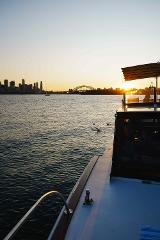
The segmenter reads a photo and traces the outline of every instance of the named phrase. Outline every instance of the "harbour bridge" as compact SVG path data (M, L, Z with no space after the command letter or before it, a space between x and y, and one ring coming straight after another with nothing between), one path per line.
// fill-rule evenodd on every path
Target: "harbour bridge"
M78 86L73 89L73 91L77 91L82 92L89 90L93 90L96 89L91 86L83 85L79 86Z

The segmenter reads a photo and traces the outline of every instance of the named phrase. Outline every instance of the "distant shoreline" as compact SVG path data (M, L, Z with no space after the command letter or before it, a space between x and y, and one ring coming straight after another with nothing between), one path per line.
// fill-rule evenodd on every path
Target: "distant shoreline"
M64 93L58 92L53 92L51 93L49 92L50 95L123 95L119 93L120 94L114 94L100 93L72 93L62 92ZM0 93L0 95L42 95L46 96L45 95L44 93Z

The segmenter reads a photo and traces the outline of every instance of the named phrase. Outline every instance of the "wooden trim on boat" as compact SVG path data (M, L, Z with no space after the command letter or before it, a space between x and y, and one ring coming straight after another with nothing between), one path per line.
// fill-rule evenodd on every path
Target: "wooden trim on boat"
M90 161L85 169L83 173L77 182L69 196L67 200L68 207L74 212L82 192L91 173L99 157L98 156L94 156ZM59 216L53 228L52 229L48 238L48 240L62 240L66 237L65 236L67 229L72 217L72 214L69 216L65 214L65 208L63 207Z

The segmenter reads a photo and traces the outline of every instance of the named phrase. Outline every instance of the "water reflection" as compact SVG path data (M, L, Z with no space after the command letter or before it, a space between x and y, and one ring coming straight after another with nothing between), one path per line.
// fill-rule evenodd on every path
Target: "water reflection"
M46 192L54 189L62 192L67 196L89 160L93 156L103 152L113 133L114 114L120 103L121 96L102 96L58 95L52 95L48 98L42 95L23 96L19 95L5 95L0 97L1 106L0 109L0 167L1 171L0 180L1 201L0 206L0 225L4 227L0 229L0 236L4 236L11 228L40 196ZM19 239L45 239L54 219L53 215L57 213L59 207L59 200L54 201L46 200L44 204L39 208L19 234ZM93 122L102 128L100 134L95 134L90 127ZM27 238L27 231L30 235ZM111 123L110 127L107 123Z

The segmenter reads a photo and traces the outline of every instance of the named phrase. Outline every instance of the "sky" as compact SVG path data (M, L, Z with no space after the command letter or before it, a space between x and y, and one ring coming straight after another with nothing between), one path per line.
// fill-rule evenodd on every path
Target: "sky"
M67 90L82 85L88 85L97 88L122 87L123 79L121 68L124 67L160 61L160 33L159 29L160 21L160 0L58 0L0 0L0 80L3 84L3 79L15 80L17 85L23 77L27 83L43 81L44 87L48 90Z

